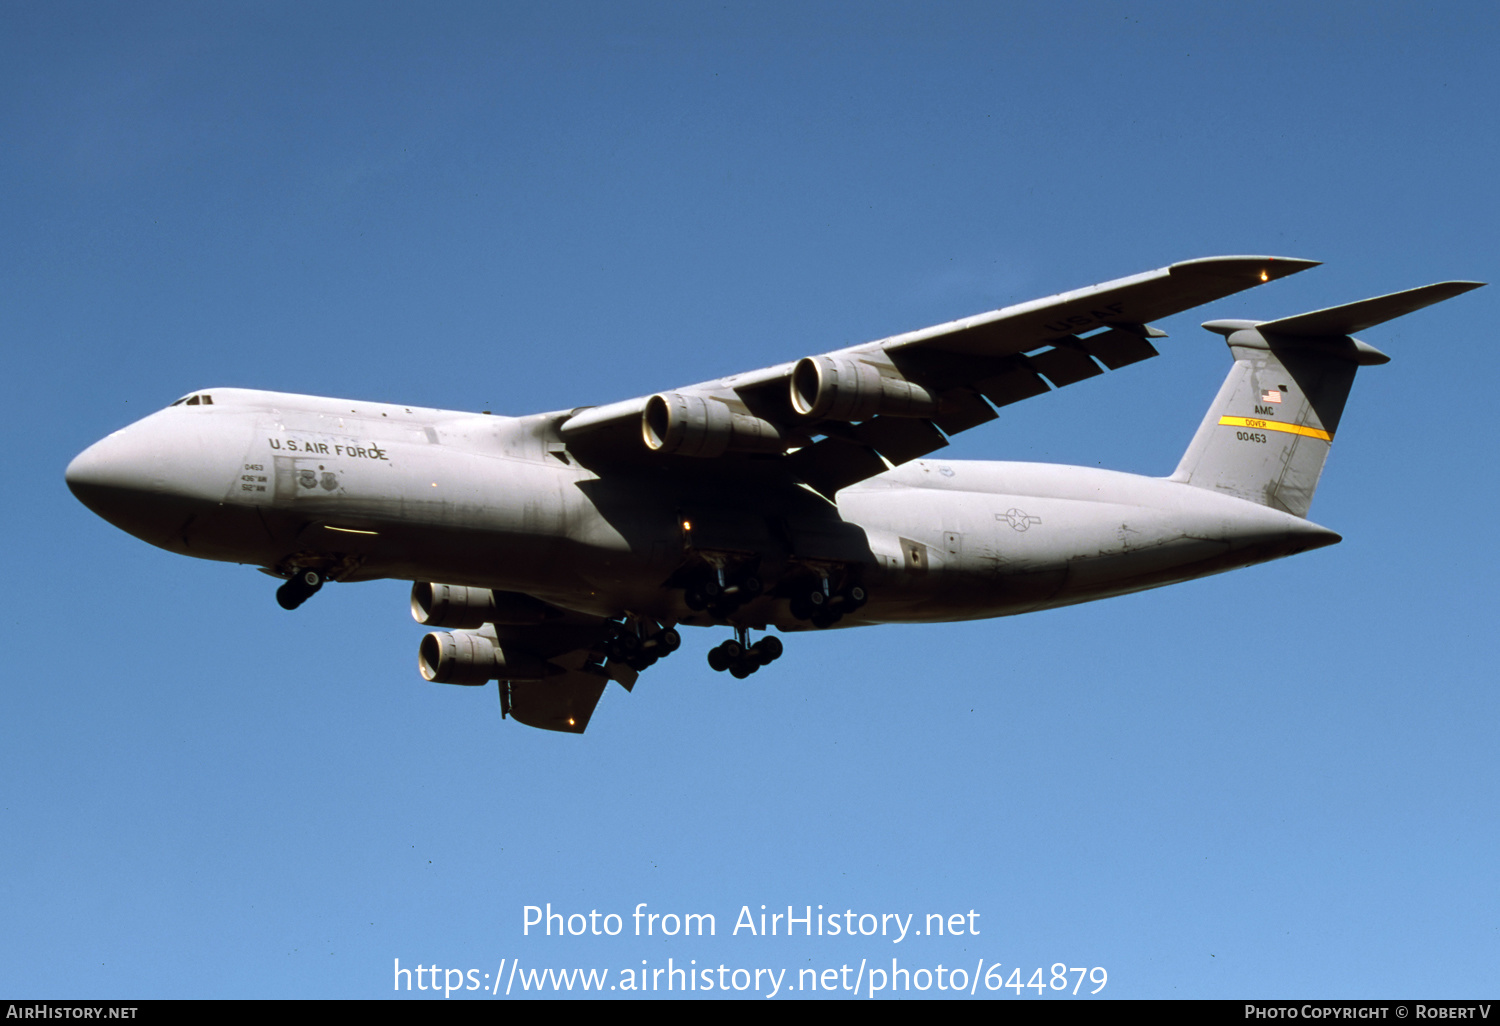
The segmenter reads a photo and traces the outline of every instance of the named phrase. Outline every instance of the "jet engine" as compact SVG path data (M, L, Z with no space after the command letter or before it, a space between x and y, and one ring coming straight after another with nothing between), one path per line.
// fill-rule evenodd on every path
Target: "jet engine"
M432 632L423 637L419 647L419 670L425 679L432 682L474 686L485 684L491 680L532 681L543 679L550 674L546 661L524 653L507 653L499 644L491 629L476 631Z
M413 585L411 596L411 608L414 619L424 626L451 628L478 628L487 623L510 625L528 625L540 623L556 612L542 602L525 594L461 586L418 582Z
M723 402L698 396L678 393L663 393L649 397L642 415L642 435L646 446L653 451L699 457L717 457L726 452L783 452L787 445L778 427L770 422L748 414L737 412Z
M802 358L795 364L790 380L790 397L793 408L805 418L843 421L862 421L877 415L904 417L924 417L938 413L939 403L926 389L903 378L884 375L876 366L858 359L835 355Z

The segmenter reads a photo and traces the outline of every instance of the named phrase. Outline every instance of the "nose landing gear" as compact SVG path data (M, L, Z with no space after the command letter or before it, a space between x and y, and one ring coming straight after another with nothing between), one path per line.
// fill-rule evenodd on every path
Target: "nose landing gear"
M324 578L321 572L311 569L302 569L293 574L286 582L276 590L277 603L286 610L295 610L323 586Z
M748 628L736 628L736 638L713 648L708 654L708 662L711 668L718 672L729 671L736 679L745 679L760 668L774 661L783 654L784 646L778 637L768 636L753 644L748 644Z

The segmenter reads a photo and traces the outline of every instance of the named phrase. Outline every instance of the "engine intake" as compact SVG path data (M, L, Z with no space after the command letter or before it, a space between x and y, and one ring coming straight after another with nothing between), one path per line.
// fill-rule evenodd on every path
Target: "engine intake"
M748 414L736 412L724 403L694 395L665 393L650 396L642 414L642 435L646 446L653 451L699 457L716 457L726 452L783 452L787 444L777 426L768 421Z
M501 647L491 631L430 632L422 640L419 647L419 669L423 678L431 682L473 686L483 685L492 680L533 681L544 679L549 673L546 661L525 653L508 653Z
M790 381L790 400L796 412L806 418L845 421L860 421L879 415L903 417L924 417L938 413L939 403L926 389L903 378L884 375L875 365L854 358L824 355L803 358L794 366Z

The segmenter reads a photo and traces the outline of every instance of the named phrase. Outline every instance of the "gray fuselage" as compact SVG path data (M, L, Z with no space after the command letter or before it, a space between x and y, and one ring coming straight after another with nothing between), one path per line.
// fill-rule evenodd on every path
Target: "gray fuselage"
M1286 512L1175 481L1086 468L1022 463L917 460L839 492L833 503L789 478L779 461L753 456L707 460L660 456L598 462L567 448L557 433L568 412L513 418L228 388L202 392L212 403L174 405L114 433L79 455L68 469L68 484L92 510L143 540L183 555L262 566L283 575L310 567L339 582L391 577L520 592L573 611L608 617L630 614L670 622L806 629L807 622L791 614L777 583L809 577L861 582L870 600L841 625L979 619L1050 608L1187 580L1335 543L1339 535ZM675 581L692 566L750 568L768 588L726 620L688 608Z

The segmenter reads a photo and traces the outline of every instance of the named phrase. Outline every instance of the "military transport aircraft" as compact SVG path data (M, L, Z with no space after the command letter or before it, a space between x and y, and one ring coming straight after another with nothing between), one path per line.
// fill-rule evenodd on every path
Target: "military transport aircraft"
M413 580L412 615L435 630L419 642L419 670L428 681L475 686L499 680L502 714L534 727L582 733L609 679L632 689L640 672L679 647L678 625L730 628L734 636L709 651L710 667L743 678L783 655L776 634L751 642L749 632L987 618L1053 608L1188 580L1337 543L1339 535L1305 518L1357 368L1389 359L1351 334L1480 286L1450 281L1273 321L1211 320L1203 327L1225 337L1235 363L1174 473L1165 479L1060 465L926 460L953 435L995 419L1000 408L1158 355L1150 322L1317 265L1313 260L1239 256L1200 259L758 371L606 405L515 418L233 388L202 389L94 444L68 465L66 482L84 505L127 532L174 553L253 565L282 580L276 598L293 610L329 581Z

